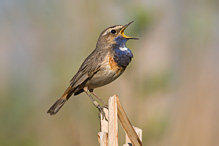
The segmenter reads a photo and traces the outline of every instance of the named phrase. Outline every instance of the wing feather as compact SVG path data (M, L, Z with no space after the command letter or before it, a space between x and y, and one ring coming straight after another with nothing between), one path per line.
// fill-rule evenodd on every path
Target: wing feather
M104 58L107 52L107 51L96 50L96 48L85 60L80 67L78 71L75 76L71 79L70 83L74 89L75 88L78 86L83 84L93 76L100 68Z

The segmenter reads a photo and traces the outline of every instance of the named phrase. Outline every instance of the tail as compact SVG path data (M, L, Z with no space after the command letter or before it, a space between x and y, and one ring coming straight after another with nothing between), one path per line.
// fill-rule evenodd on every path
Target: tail
M65 102L68 100L64 99L61 98L57 100L47 112L48 113L51 115L53 115L57 113L65 103Z
M47 112L48 113L51 115L55 115L61 108L70 97L74 91L75 90L72 90L71 86L69 86L61 98L56 101Z

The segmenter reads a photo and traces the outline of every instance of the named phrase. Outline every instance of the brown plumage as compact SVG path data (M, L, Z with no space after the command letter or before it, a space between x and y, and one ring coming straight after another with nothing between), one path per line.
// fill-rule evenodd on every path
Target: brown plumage
M52 115L56 114L61 108L64 104L71 96L72 94L77 95L84 92L92 99L96 107L100 110L100 106L95 104L97 103L90 94L90 93L99 99L93 92L94 89L98 87L103 86L111 82L120 76L124 71L133 56L131 52L128 48L120 48L122 47L126 47L125 44L127 40L132 39L137 39L135 38L128 37L124 35L124 31L132 22L128 24L124 25L117 25L110 27L106 29L101 33L97 42L96 47L93 51L85 60L80 67L78 71L75 75L71 80L69 86L64 93L52 106L47 112Z

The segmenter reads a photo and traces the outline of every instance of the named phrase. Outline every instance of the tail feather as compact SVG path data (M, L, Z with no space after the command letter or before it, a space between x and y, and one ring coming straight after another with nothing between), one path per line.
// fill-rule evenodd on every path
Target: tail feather
M65 103L67 100L62 98L61 98L57 100L47 112L48 113L51 115L53 115L57 113Z
M51 115L53 115L57 113L65 103L71 96L74 92L75 90L75 89L74 87L73 89L71 84L66 90L62 96L61 97L61 98L56 101L47 112L48 113Z

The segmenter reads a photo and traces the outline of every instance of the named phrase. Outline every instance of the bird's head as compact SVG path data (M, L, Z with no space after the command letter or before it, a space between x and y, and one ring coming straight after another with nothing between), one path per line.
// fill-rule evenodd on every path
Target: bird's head
M126 43L129 39L137 39L139 38L135 38L127 36L124 33L125 29L132 23L133 23L133 21L129 23L124 25L118 25L112 26L104 30L100 35L98 40L97 45L99 44L100 45L122 45Z

